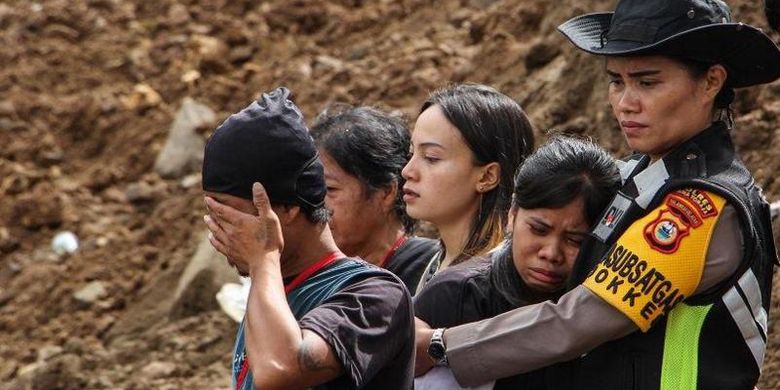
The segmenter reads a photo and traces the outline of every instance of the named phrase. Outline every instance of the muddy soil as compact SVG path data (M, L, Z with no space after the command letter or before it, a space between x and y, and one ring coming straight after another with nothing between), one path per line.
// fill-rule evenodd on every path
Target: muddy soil
M427 93L450 82L472 81L490 84L518 100L533 119L539 139L553 131L589 135L619 155L627 152L606 104L603 62L574 51L554 29L563 20L583 12L612 9L612 0L519 1L473 0L348 0L188 1L52 0L40 2L9 0L0 3L0 328L0 388L65 389L98 388L228 388L230 353L235 326L209 297L197 297L183 309L171 303L170 294L204 234L198 168L192 167L183 177L163 178L153 169L176 113L186 96L213 109L219 119L195 133L204 141L217 122L243 107L261 92L279 85L288 86L309 119L330 102L374 105L405 114L411 122ZM738 93L735 139L746 161L770 199L780 199L780 127L780 83ZM775 298L770 319L770 341L760 388L780 388L780 300ZM731 0L736 19L765 27L758 0ZM72 255L56 255L49 246L53 236L64 229L77 234L81 248Z

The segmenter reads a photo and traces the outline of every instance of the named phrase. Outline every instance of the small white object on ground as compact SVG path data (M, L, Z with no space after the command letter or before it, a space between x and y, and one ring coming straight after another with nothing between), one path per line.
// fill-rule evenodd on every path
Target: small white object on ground
M73 233L69 231L63 231L54 236L51 243L52 250L58 255L72 254L77 250L79 245L77 236Z
M222 310L231 318L235 321L240 323L244 316L246 309L251 282L249 278L243 277L241 279L241 284L233 283L228 283L224 284L216 295L216 298Z

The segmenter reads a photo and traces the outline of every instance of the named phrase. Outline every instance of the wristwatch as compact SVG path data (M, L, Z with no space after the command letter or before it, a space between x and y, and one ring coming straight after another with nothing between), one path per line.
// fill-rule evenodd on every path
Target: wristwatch
M443 335L445 328L434 329L427 352L434 362L435 366L441 366L448 367L448 361L446 353L446 347L444 342Z

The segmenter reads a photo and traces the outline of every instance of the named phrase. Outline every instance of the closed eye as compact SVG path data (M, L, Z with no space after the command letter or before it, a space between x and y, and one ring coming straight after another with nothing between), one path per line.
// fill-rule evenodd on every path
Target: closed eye
M639 83L640 86L645 87L651 87L659 83L658 81L652 80L640 80Z
M578 247L581 245L585 238L586 234L587 233L581 232L569 232L566 236L566 240L572 245Z
M607 69L606 72L609 79L609 84L612 85L621 85L623 82L622 78L619 73L611 71Z
M548 227L541 224L532 223L528 223L528 225L533 234L540 235L545 235L549 232L549 228Z

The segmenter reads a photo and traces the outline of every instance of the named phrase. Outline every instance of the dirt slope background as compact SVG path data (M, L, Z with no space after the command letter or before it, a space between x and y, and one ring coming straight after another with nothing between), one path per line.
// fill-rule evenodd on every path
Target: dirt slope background
M472 81L490 84L518 100L531 116L541 138L550 130L590 135L619 155L627 152L606 104L602 62L574 51L554 29L563 20L583 12L612 9L612 0L521 1L467 0L351 0L187 1L55 0L40 2L6 0L0 3L0 388L69 389L92 388L228 388L229 362L235 324L218 310L208 283L194 285L181 300L172 299L178 280L204 236L196 150L180 171L162 177L154 167L177 111L188 96L217 114L188 139L200 146L217 123L255 98L257 93L283 84L291 88L308 119L330 102L369 104L403 112L411 121L428 92L449 82ZM780 83L739 93L736 142L769 199L780 199L780 158ZM770 319L770 342L760 388L780 390L780 308L776 297ZM51 238L61 230L72 230L80 239L80 249L71 256L57 256L50 247ZM765 27L758 0L731 1L736 19Z

